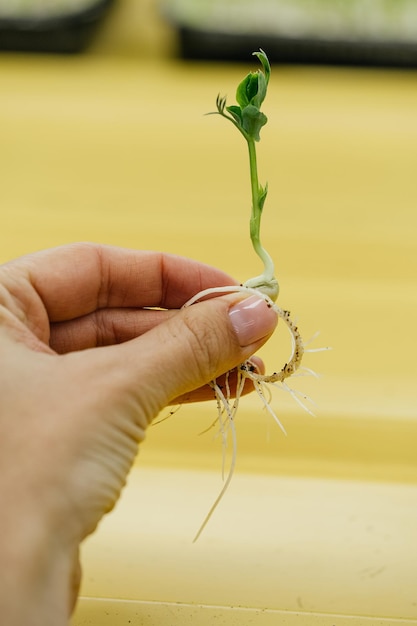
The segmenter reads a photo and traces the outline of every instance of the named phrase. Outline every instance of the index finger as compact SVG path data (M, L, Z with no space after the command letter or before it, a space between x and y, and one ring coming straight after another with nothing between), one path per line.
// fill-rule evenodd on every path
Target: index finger
M77 318L99 309L118 307L142 308L144 307L179 308L191 297L201 290L211 287L236 284L235 280L223 272L209 266L180 256L151 251L142 251L92 244L73 244L40 252L21 258L20 263L26 273L30 283L41 299L51 321L55 322Z

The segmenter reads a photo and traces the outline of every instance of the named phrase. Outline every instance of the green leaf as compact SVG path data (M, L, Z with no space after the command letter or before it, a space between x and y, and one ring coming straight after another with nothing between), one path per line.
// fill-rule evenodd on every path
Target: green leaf
M267 123L267 118L265 114L260 111L256 106L252 105L247 105L242 111L242 125L245 132L256 141L260 141L260 131L263 126Z
M259 197L258 201L259 205L259 210L262 211L267 196L268 190L268 186L267 182L263 188L260 184L259 187Z
M242 109L249 105L255 105L259 110L266 96L271 70L267 55L261 50L258 52L254 52L253 54L258 57L262 65L262 70L258 70L254 72L250 72L241 82L238 86L236 94L236 98L238 103Z
M257 77L258 85L257 92L252 99L250 103L257 107L259 110L265 98L267 91L267 83L265 77L261 71L257 72Z
M238 86L236 94L236 99L238 103L242 109L248 105L252 103L253 98L257 96L258 90L258 72L251 72L244 78Z
M242 127L242 112L240 107L235 105L231 105L231 106L226 107L226 109L232 116L240 127Z
M226 106L226 97L218 95L216 101L217 112L230 121L238 128L247 140L251 139L255 141L260 141L260 130L267 123L267 118L264 114L260 112L260 108L266 96L270 73L270 65L266 55L261 48L260 51L252 53L261 61L262 69L254 72L250 72L241 82L238 86L236 94L238 105ZM226 110L230 116L225 113Z
M260 61L263 67L266 82L266 86L268 86L271 70L270 64L267 56L265 52L264 52L261 48L259 52L254 52L253 55L257 57Z

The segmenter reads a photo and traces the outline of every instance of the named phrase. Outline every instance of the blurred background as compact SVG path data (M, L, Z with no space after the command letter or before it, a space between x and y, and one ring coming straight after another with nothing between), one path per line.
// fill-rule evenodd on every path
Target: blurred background
M235 497L247 496L237 503L231 497L206 531L219 548L218 560L226 558L224 541L234 536L238 514L243 543L258 536L259 521L269 542L277 540L272 528L263 528L269 518L286 538L293 530L293 518L283 519L282 481L289 480L304 506L297 515L311 520L318 502L334 525L323 530L323 516L309 527L297 526L299 536L315 531L304 543L304 553L281 555L283 595L278 601L269 582L263 596L246 595L248 605L262 608L392 616L417 620L417 607L412 586L415 575L415 531L403 525L415 516L417 412L415 349L417 342L416 242L417 226L417 3L413 0L227 0L104 0L98 1L0 0L0 262L40 249L80 240L173 252L218 266L242 281L261 271L248 237L250 194L246 149L239 134L220 118L203 116L214 109L218 92L233 102L235 88L248 70L258 68L251 51L263 48L272 60L272 75L265 111L269 119L258 148L260 181L270 183L263 223L264 244L274 258L281 289L279 304L297 318L305 340L320 332L310 347L331 346L333 351L306 355L305 364L322 376L295 379L294 386L314 399L316 419L303 412L287 393L274 393L272 403L288 432L287 439L265 416L255 397L244 399L238 425L239 455ZM221 580L207 584L204 598L190 583L193 567L212 572L206 553L184 556L184 551L220 486L221 448L211 435L197 436L214 418L212 404L184 408L151 431L140 456L141 488L134 485L96 538L86 546L86 559L95 573L85 580L84 595L138 598L128 580L137 567L152 568L155 549L137 560L131 544L123 550L121 534L135 544L138 527L151 546L170 546L173 567L179 550L187 572L174 600L226 604L231 601ZM291 347L283 328L262 352L269 370L281 368ZM328 533L344 537L369 505L367 521L355 528L352 552L343 554L343 573L337 541L327 554ZM171 578L164 584L157 569L140 596L151 601L169 600ZM284 582L294 564L310 576L301 595ZM370 566L378 550L384 563L397 563L380 577L354 575ZM375 528L395 508L397 516L367 551L369 528ZM260 479L272 489L248 516L244 504L257 502ZM148 521L137 527L136 496L149 507ZM168 494L171 486L181 504L178 516ZM329 505L341 492L339 519ZM387 535L408 538L400 545L387 543ZM174 538L165 536L168 515ZM323 576L314 582L318 560ZM361 569L351 554L361 555ZM334 590L331 602L324 588ZM306 495L314 492L316 505Z

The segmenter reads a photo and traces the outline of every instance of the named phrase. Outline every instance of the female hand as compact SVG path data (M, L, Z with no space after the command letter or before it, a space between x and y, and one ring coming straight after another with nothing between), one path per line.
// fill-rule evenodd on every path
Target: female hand
M0 267L0 502L0 562L7 575L0 588L1 617L8 626L66 624L77 590L78 546L96 527L103 515L114 507L148 425L163 407L174 401L193 401L212 397L207 383L246 360L266 341L277 323L276 315L260 297L243 300L241 294L210 299L180 311L186 300L204 288L233 284L231 278L218 270L184 258L152 252L143 252L86 244L76 244L27 256Z

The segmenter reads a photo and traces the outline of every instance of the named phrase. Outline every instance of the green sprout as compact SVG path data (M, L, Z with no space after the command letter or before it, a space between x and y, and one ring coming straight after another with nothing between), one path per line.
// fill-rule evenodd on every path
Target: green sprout
M268 185L263 186L259 183L257 165L256 142L260 141L260 130L267 122L267 116L260 110L266 96L271 70L269 61L264 51L260 48L260 51L252 53L261 61L262 68L248 74L237 87L236 95L237 105L226 106L226 98L218 95L216 102L217 111L211 114L219 114L228 120L238 129L245 139L248 145L252 201L252 208L250 222L250 235L253 247L263 264L265 272L245 282L245 286L257 289L270 297L274 301L278 298L279 286L274 274L274 264L271 257L261 244L260 234L261 218L268 191Z
M270 75L270 65L266 54L261 50L255 53L262 65L262 69L249 73L238 86L236 95L237 105L226 106L226 98L217 96L217 113L232 123L244 137L248 145L252 196L252 210L250 222L250 235L254 249L264 264L264 273L247 281L242 285L234 285L208 288L196 294L182 306L188 307L208 296L219 295L227 293L241 293L262 296L268 306L275 311L289 331L291 339L291 354L283 366L270 374L265 374L258 370L256 363L249 359L236 368L236 386L233 395L229 378L230 372L225 374L226 382L222 384L214 379L210 382L217 404L217 417L211 426L217 425L222 442L224 456L231 438L232 457L228 472L221 490L196 534L194 541L198 539L227 490L234 472L237 452L237 438L235 424L242 394L246 381L251 381L262 405L285 434L285 429L270 404L271 396L270 392L271 386L280 388L288 392L303 409L312 414L308 405L310 398L287 384L287 379L300 372L300 367L304 353L320 351L327 348L306 349L297 325L291 318L289 311L281 308L276 304L279 289L277 280L274 275L274 265L270 256L263 247L260 240L260 224L268 187L259 185L257 169L256 143L260 141L260 131L267 122L267 117L260 109L266 96ZM315 375L313 371L303 367L305 374Z

